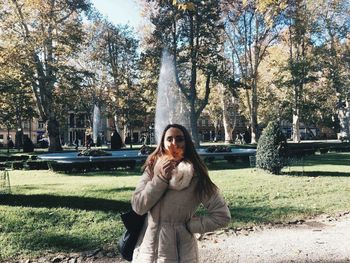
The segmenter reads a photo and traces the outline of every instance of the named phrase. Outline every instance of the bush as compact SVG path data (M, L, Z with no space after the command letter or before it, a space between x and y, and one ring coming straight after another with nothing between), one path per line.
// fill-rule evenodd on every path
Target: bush
M279 174L281 170L285 164L287 146L286 139L280 128L278 121L274 121L269 123L267 127L263 131L262 135L258 142L256 156L256 167L269 171L274 174Z
M24 169L24 161L16 161L11 163L11 168L14 170L19 170Z
M96 144L96 146L99 147L103 146L102 145L102 140L100 136L98 134L96 141L97 139Z
M121 149L123 144L122 141L122 140L118 132L115 130L112 135L111 140L111 149L113 150L117 150Z
M34 150L34 145L30 138L26 137L25 138L23 144L23 152L33 152Z
M26 162L27 168L27 169L32 170L47 170L49 169L48 162L46 161L28 161Z
M14 143L11 139L10 141L9 139L7 147L11 149L14 148Z
M47 148L49 147L49 143L48 140L44 139L41 139L36 145L37 148Z
M82 151L77 155L80 156L111 156L112 154L108 152L98 149L87 149Z

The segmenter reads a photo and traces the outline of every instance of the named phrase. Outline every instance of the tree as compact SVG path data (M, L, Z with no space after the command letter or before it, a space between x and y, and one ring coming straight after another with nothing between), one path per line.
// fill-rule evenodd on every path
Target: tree
M93 74L88 90L91 98L91 105L97 105L99 108L104 107L106 113L106 117L114 118L115 128L124 138L127 131L127 127L131 127L129 122L131 96L136 99L140 98L139 94L140 90L136 86L139 75L139 65L138 42L132 29L127 26L119 25L114 25L104 19L97 16L89 27L89 35L90 45L86 47L85 51L82 56L83 67L88 67ZM139 110L143 109L141 102L139 105L133 105L134 110ZM121 128L125 132L120 132Z
M257 146L256 159L256 165L257 167L268 171L274 174L279 174L281 170L285 164L286 153L286 149L287 145L285 137L283 134L277 121L271 121L264 130L260 138Z
M202 1L197 0L184 2L172 1L156 1L156 7L152 10L148 8L148 15L154 27L152 33L152 38L146 38L147 41L146 45L151 55L161 57L162 50L167 49L174 59L176 87L174 89L179 88L184 95L188 105L191 125L190 130L197 147L199 144L197 121L206 104L207 106L212 81L216 76L218 72L218 64L221 60L220 51L223 43L222 39L223 25L220 20L220 13L221 11L218 0ZM198 90L197 81L199 70L205 75L205 92L204 97L199 97ZM154 5L155 1L146 1L146 5Z
M216 137L217 136L219 130L221 126L222 128L223 115L223 111L220 103L221 97L220 84L216 83L212 88L208 102L207 106L206 106L205 110L208 114L211 121L214 127L214 131Z
M258 93L259 67L264 58L267 54L267 49L278 37L282 23L280 14L285 5L284 1L255 1L223 1L224 11L224 18L226 22L225 31L228 41L228 52L230 55L234 69L239 72L233 71L233 80L235 80L235 74L239 75L240 82L242 82L246 88L246 96L250 122L252 143L256 143L258 138L257 136L258 114Z
M259 93L259 106L260 104L259 118L264 125L270 121L277 119L292 123L294 94L293 88L285 88L284 83L280 83L280 79L290 79L289 70L280 70L288 64L289 50L287 43L280 42L269 48L268 54L262 63L258 74L265 77L259 80L259 85L261 89ZM317 127L321 129L326 126L330 127L334 126L334 105L336 105L336 96L334 91L329 86L325 77L322 76L321 66L319 71L315 73L318 78L313 82L304 84L302 100L300 103L300 118L308 131L312 133L311 127ZM317 61L322 62L321 57Z
M301 0L297 0L293 1L290 1L286 12L286 19L288 28L286 32L284 32L284 41L288 44L289 50L289 56L287 64L282 69L282 71L286 71L290 74L286 75L281 74L281 79L280 84L293 89L293 126L292 137L294 142L300 142L300 118L302 113L301 111L303 103L303 93L306 84L313 82L317 79L314 74L316 70L312 53L312 37L313 17L311 7L307 5L307 1Z
M317 15L316 23L317 29L316 35L319 42L317 49L318 56L322 64L323 75L327 81L327 83L337 99L336 103L334 103L334 107L336 110L337 119L339 120L341 137L350 137L349 122L350 109L349 68L348 54L349 50L345 41L350 32L350 4L348 1L340 0L333 1L319 0L320 11Z
M22 148L23 142L23 120L31 121L33 117L37 117L37 113L35 110L35 103L32 94L30 84L25 79L22 73L17 69L12 67L13 57L8 54L4 49L0 49L0 90L2 91L0 101L0 123L4 125L8 132L8 137L11 129L16 129L16 146L18 149Z
M277 81L281 78L282 75L287 75L287 72L282 72L280 69L280 65L284 65L287 63L288 53L288 47L282 43L277 43L267 49L268 54L262 62L259 71L259 75L262 76L259 80L258 84L260 88L258 100L259 104L259 112L258 117L262 125L265 126L271 121L277 119L292 122L292 95L289 89L282 88Z
M9 153L9 148L10 130L14 129L15 127L16 119L15 112L11 110L10 103L9 105L6 96L2 95L0 99L0 127L2 128L6 128L7 132L7 148Z
M235 128L237 120L238 108L238 101L237 94L232 92L225 84L216 81L213 87L209 98L209 102L206 108L209 114L209 116L214 125L216 135L220 126L224 126L224 140L226 144L233 143L233 132Z
M72 56L79 48L83 40L82 11L89 11L90 5L86 0L68 1L70 0L61 0L51 1L47 0L35 1L5 0L1 12L3 14L0 18L2 31L1 36L7 50L22 57L18 61L17 66L25 74L25 78L31 83L33 93L35 96L38 110L43 121L47 121L47 131L49 136L50 144L49 151L57 151L61 150L59 131L59 123L56 117L60 114L55 109L57 95L56 91L67 72L71 72L75 70L74 64L71 61Z

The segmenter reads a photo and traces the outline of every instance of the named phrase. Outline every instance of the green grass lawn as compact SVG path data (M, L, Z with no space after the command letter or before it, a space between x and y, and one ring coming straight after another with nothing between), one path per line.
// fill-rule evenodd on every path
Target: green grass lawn
M119 171L82 174L62 174L49 171L10 171L12 195L0 195L0 261L14 257L35 256L46 253L83 251L98 248L115 248L118 237L124 230L119 216L121 212L128 210L130 198L139 178L140 171ZM212 179L220 188L230 208L232 215L231 227L242 227L277 222L284 222L292 220L301 219L323 213L333 214L338 212L350 210L350 153L328 153L328 154L309 157L297 166L284 168L283 175L273 175L249 168L248 164L240 162L231 164L224 162L213 163L208 165Z

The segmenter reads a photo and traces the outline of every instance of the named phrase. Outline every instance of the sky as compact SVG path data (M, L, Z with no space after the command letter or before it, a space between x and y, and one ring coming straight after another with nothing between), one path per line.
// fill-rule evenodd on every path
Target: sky
M115 24L128 24L133 27L136 28L141 21L140 12L138 5L135 0L91 0L96 9L102 14L108 17L108 20Z

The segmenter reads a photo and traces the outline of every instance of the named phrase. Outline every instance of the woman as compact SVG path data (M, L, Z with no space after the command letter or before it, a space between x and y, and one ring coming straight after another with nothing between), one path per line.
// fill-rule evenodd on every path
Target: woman
M135 212L141 215L148 213L144 226L134 251L133 262L145 263L150 262L164 262L169 263L174 262L198 262L198 249L194 233L205 233L227 225L230 220L230 211L220 195L216 186L209 178L207 168L197 153L188 131L182 125L172 124L166 127L161 137L161 141L153 153L149 155L143 167L143 175L132 197L132 206ZM209 215L203 216L193 215L201 203L207 210Z

